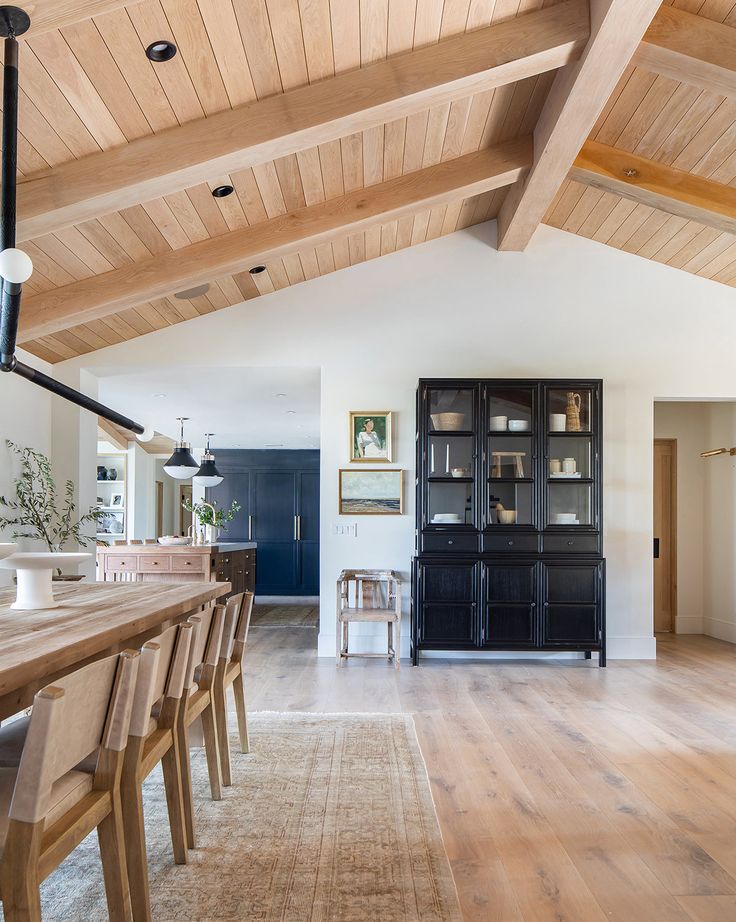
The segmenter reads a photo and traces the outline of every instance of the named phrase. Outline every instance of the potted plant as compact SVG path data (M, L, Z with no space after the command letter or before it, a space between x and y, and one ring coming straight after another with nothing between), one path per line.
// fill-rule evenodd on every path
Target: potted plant
M182 502L183 508L192 513L200 523L205 526L206 536L206 543L215 543L221 529L227 530L227 523L233 520L236 514L240 511L241 505L234 499L229 509L218 509L216 501L212 503L201 501L193 503L189 497L185 497Z
M82 534L80 529L92 522L98 523L104 515L103 511L94 507L80 517L75 516L74 485L72 480L66 481L63 501L58 499L50 461L44 454L6 440L6 446L20 459L20 473L15 482L15 499L0 496L0 529L11 531L12 538L34 538L44 542L50 553L60 553L65 545L72 542L84 547L97 543L96 539ZM62 575L59 569L54 579L79 580L83 576L75 575Z

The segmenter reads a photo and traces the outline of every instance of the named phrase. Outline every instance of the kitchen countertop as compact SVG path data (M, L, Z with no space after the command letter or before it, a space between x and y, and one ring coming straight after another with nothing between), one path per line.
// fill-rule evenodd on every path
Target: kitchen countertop
M214 544L204 545L184 545L168 546L157 544L132 544L104 546L97 546L97 553L132 553L136 554L147 553L184 553L188 554L197 553L207 554L228 553L257 548L257 542L219 542Z

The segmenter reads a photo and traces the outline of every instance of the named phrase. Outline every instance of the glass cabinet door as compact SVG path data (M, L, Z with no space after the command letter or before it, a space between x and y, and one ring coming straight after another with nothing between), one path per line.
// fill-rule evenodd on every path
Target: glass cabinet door
M454 433L459 432L472 433L475 428L475 402L476 388L429 387L427 394L427 399L429 419L429 432L435 432Z
M535 427L536 387L509 387L487 388L485 393L487 493L486 523L489 527L506 526L535 526L535 478L536 474Z
M476 525L475 495L475 437L456 433L438 434L430 432L427 461L428 471L428 515L426 525Z
M545 526L569 528L596 526L595 494L596 460L594 453L595 421L593 388L570 388L549 388L546 393L544 421L546 446L545 471L546 487Z

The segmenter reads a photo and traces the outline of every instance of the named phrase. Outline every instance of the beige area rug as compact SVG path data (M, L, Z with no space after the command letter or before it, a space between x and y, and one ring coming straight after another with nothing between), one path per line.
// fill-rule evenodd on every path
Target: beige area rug
M408 922L460 922L461 915L412 719L403 715L336 715L255 713L250 720L252 751L248 756L233 752L234 787L224 789L224 800L216 804L208 798L204 754L197 749L193 762L199 844L186 866L173 865L162 784L158 775L151 776L144 789L154 922ZM42 886L43 922L95 922L107 919L96 838L93 834Z
M319 608L315 606L291 605L259 605L255 604L253 610L251 621L251 626L271 627L296 627L317 628L319 621Z

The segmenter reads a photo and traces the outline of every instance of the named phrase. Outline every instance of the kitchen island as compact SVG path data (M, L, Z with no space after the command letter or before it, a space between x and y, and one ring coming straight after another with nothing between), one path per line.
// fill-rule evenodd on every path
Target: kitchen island
M97 548L98 580L103 581L150 581L161 582L208 581L228 582L232 585L231 593L255 590L256 560L256 542L220 542L206 545L166 546L155 544L134 544L116 545Z

